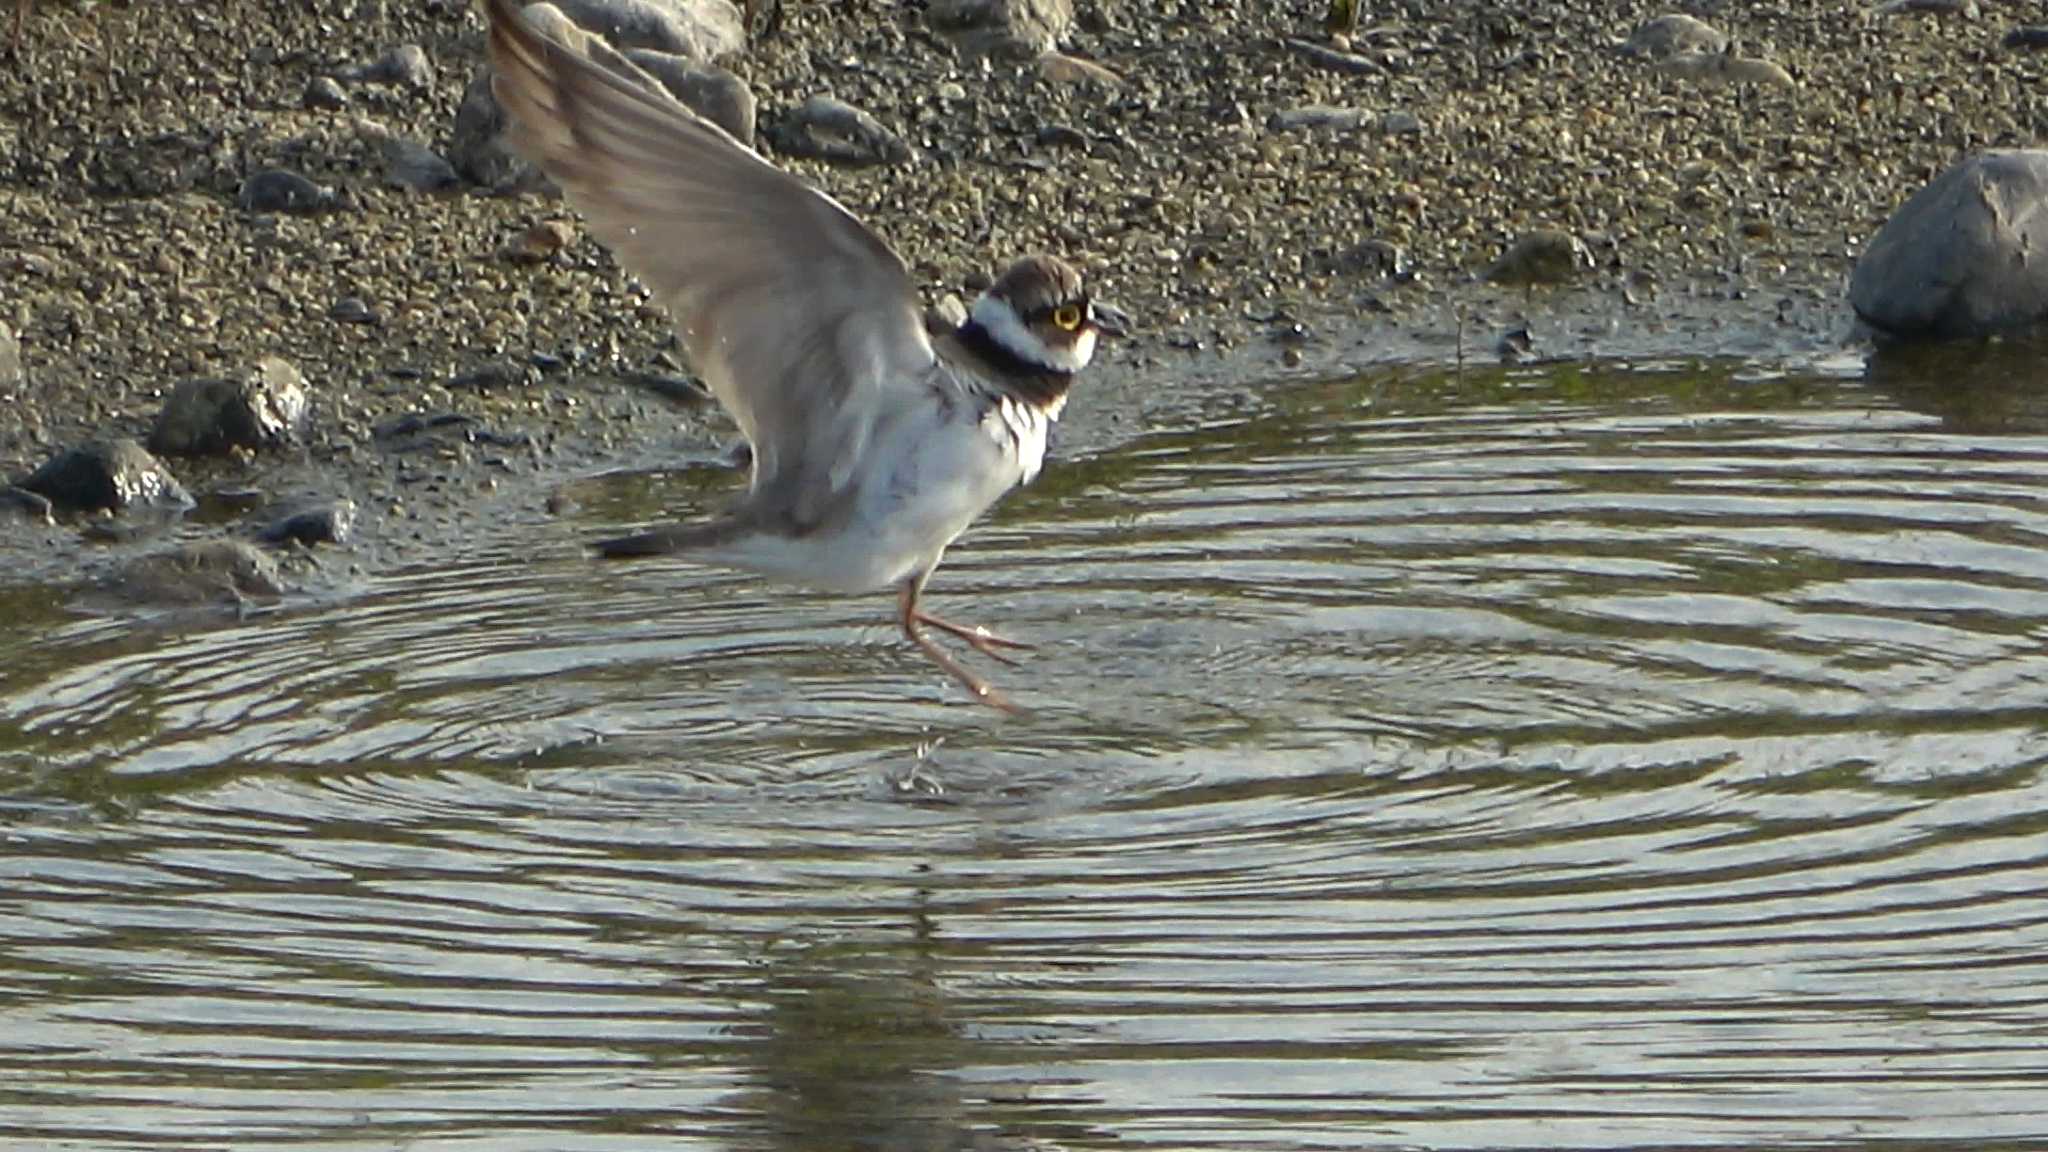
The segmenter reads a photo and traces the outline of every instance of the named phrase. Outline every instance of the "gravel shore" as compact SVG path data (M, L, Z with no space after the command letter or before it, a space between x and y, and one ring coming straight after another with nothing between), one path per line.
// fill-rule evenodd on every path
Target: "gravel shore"
M1660 6L1429 0L1366 6L1355 32L1332 43L1323 0L1084 1L1063 50L1113 71L965 60L928 26L923 4L785 2L776 32L725 63L753 89L764 128L819 93L866 110L910 147L904 161L860 168L785 160L875 225L905 256L931 299L971 290L1014 254L1043 248L1075 259L1144 326L1077 409L1083 443L1157 421L1182 381L1248 381L1390 359L1695 352L1791 356L1838 342L1850 331L1841 289L1859 246L1904 197L1964 153L2037 140L2043 61L2004 42L2011 23L1968 4L1692 6L1732 47L1672 61L1624 45ZM717 445L724 423L675 384L685 373L663 319L556 200L484 191L435 169L482 56L480 18L462 0L240 0L187 4L41 1L30 20L23 61L0 73L0 321L19 337L27 384L0 382L0 474L18 475L89 435L145 436L167 393L190 376L233 376L276 356L303 372L312 412L301 448L178 467L190 486L357 499L372 548L416 507L452 509L514 477L555 478ZM324 198L310 211L260 211L244 198L250 175L274 167L306 177ZM15 570L77 533L0 525ZM1567 259L1501 260L1529 236L1562 238ZM490 429L489 437L432 435L443 427Z

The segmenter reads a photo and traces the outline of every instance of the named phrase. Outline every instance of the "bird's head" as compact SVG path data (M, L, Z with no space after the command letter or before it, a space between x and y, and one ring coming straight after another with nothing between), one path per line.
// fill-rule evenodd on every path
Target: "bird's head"
M1049 372L1071 374L1088 366L1100 335L1121 336L1129 333L1129 320L1121 310L1091 297L1080 273L1067 263L1049 255L1034 255L1016 261L973 303L967 323L980 329L991 343L1021 363Z

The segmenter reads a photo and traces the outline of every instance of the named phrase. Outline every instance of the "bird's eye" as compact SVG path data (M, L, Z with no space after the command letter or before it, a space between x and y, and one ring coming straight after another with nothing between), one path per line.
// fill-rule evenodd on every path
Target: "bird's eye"
M1076 305L1070 304L1059 307L1053 314L1053 321L1060 329L1071 332L1077 330L1081 325L1083 314L1082 309Z

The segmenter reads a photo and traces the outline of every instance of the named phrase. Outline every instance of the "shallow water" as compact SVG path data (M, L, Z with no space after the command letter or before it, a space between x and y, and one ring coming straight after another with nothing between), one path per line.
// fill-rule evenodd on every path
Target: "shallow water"
M210 623L87 616L35 588L2 596L0 750L0 1143L23 1148L565 1149L1346 1148L1996 1147L2048 1133L2048 422L2025 392L1911 365L1870 379L1787 377L1726 367L1399 376L1271 389L1210 408L1206 421L1058 465L958 548L932 589L935 608L1039 642L1024 668L995 670L1031 717L977 710L891 636L887 597L802 599L683 564L593 566L574 541L729 480L691 474L592 481L577 521L315 603Z

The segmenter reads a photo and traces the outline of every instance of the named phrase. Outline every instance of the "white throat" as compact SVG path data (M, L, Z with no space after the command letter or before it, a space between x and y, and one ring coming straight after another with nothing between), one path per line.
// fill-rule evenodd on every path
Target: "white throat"
M1072 373L1085 368L1090 361L1095 347L1096 333L1092 328L1084 328L1068 348L1052 349L1024 323L1007 300L985 294L977 298L971 311L971 320L982 328L994 342L1023 361L1054 371Z

